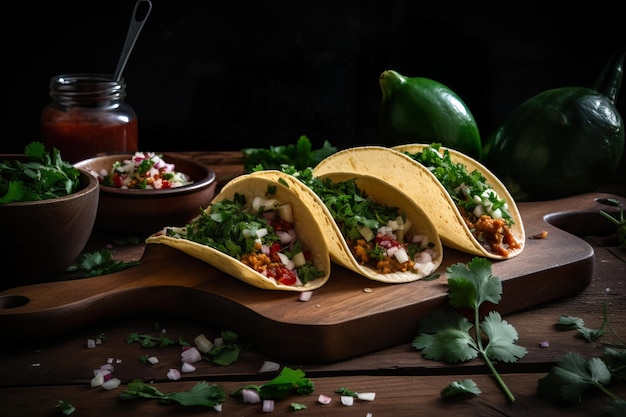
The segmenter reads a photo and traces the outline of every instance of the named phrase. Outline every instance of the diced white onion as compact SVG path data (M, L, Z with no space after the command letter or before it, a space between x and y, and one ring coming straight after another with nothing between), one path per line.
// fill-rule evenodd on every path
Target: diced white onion
M117 388L121 383L121 380L117 378L112 378L107 381L106 381L101 385L103 389L110 390Z
M257 391L253 389L249 389L245 388L241 390L241 392L242 398L244 403L249 403L253 404L258 403L262 400L261 399Z
M152 356L147 359L151 364L155 364L159 362L158 358L154 356Z
M261 367L258 372L260 373L273 372L278 371L280 368L280 364L276 362L265 360L267 361L264 361Z
M203 353L207 353L212 349L214 345L213 344L204 334L200 334L194 338L194 342L198 350Z
M357 397L359 400L370 401L374 401L376 395L374 392L371 392L367 393L357 393Z
M394 253L395 258L399 261L397 262L403 263L409 261L409 256L404 247L399 247Z
M195 347L191 347L187 349L186 349L181 352L181 358L183 362L191 363L195 363L200 361L202 358L199 350Z
M283 204L278 207L278 214L281 219L288 222L293 223L294 223L293 211L292 208L291 204L285 203L287 204Z
M262 411L265 412L273 412L274 410L274 400L264 399L263 402Z
M258 196L253 199L252 205L252 209L254 212L258 212L261 207L262 209L262 207L266 210L270 210L275 208L278 203L279 202L275 199L266 199L262 197Z
M293 256L292 260L294 263L295 267L299 267L305 265L306 263L306 259L303 252L299 252Z
M369 242L370 241L375 237L372 231L369 227L363 226L358 226L357 229L362 237L367 241Z
M288 244L289 243L293 240L293 236L286 231L276 231L276 233L280 239L281 244L284 245Z
M182 372L187 373L196 371L196 367L190 363L184 362L181 368Z
M93 387L101 386L104 382L104 378L102 374L97 374L91 379L90 384L90 385L93 389Z
M298 300L304 302L309 301L312 296L313 292L311 291L303 291L299 293Z
M276 252L279 257L282 263L284 264L287 269L292 270L296 267L295 266L294 261L289 259L286 255L280 252Z
M268 231L266 228L261 228L256 231L256 235L258 239L262 238L267 235Z
M355 397L342 395L341 398L341 403L346 406L352 406L354 402L354 398Z
M173 380L177 380L181 378L181 374L179 370L174 368L170 368L167 374L168 379Z
M331 397L321 394L320 394L317 401L321 404L325 405L329 404L332 400Z

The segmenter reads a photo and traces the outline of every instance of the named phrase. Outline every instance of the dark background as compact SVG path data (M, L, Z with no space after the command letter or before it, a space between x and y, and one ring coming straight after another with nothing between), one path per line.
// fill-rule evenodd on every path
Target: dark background
M421 76L442 82L459 94L473 112L484 138L491 133L518 104L546 89L574 85L590 85L612 52L626 43L623 14L601 2L585 2L577 8L567 1L562 7L548 2L426 2L406 0L388 1L194 1L152 0L152 11L123 74L128 84L126 101L138 112L140 150L228 150L291 143L305 133L317 147L326 139L339 147L375 143L375 114L381 96L377 77L388 68L410 77ZM135 0L65 1L55 0L37 3L15 1L4 6L2 32L3 75L2 86L2 122L6 129L0 152L21 152L25 144L39 137L39 115L48 101L48 80L55 74L85 72L114 73L128 27ZM617 102L622 115L626 115L623 100Z

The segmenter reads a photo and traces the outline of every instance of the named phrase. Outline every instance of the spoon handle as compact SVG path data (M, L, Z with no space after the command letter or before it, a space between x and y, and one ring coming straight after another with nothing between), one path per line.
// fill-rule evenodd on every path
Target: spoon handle
M119 81L124 68L139 35L152 9L152 5L150 0L138 0L135 5L129 28L122 51L117 67L114 74L114 80ZM142 18L138 18L138 12L140 5L145 2L148 7L145 14Z

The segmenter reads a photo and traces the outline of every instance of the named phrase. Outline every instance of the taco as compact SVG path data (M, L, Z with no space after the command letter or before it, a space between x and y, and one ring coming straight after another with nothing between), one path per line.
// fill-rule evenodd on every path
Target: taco
M325 284L330 276L330 260L328 248L323 237L323 231L314 218L316 214L299 195L297 188L304 188L300 182L287 174L271 176L254 173L235 178L225 185L209 206L188 224L182 227L167 227L146 239L147 244L165 244L206 262L238 279L261 289L293 291L308 291L316 289Z
M375 176L401 190L421 206L435 225L444 245L460 251L493 259L506 259L516 256L523 250L525 243L525 233L521 216L513 199L503 184L485 167L473 159L459 152L433 144L409 144L389 148L378 146L365 146L346 149L327 157L314 168L314 174L322 176L329 172L343 171ZM453 186L441 182L436 174L441 178L451 178L462 181ZM437 169L418 161L421 156L425 163L427 159L440 163ZM452 176L449 169L455 170Z
M319 222L329 247L331 260L369 279L387 283L403 283L415 281L430 275L439 267L443 258L443 247L434 225L423 210L405 194L377 178L365 175L341 172L329 172L319 177L314 177L310 169L292 172L306 187L301 197L316 213L315 217Z

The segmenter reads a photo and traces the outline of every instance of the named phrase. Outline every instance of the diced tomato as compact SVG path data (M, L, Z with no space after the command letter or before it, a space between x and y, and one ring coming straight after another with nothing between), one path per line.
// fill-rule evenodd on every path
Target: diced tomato
M270 246L270 253L272 254L276 252L278 252L282 249L280 243L276 242Z
M274 278L277 282L286 285L294 285L297 281L297 277L294 271L290 270L285 267L281 266L269 268L266 271L268 277Z
M123 179L122 179L121 175L117 174L114 174L112 179L113 181L113 185L116 187L122 187L123 183Z
M398 246L402 245L391 236L389 235L380 235L380 234L376 236L375 241L381 246L387 248Z
M270 222L270 223L276 231L287 231L294 228L294 227L293 223L283 220L277 217L275 219Z
M162 189L168 189L172 188L172 187L171 183L167 180L163 179L162 182Z

